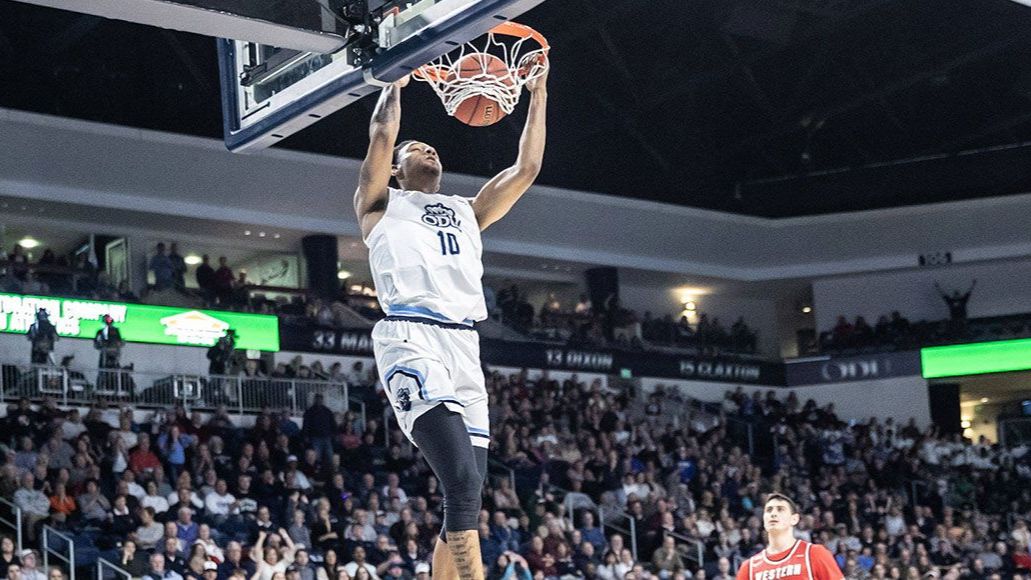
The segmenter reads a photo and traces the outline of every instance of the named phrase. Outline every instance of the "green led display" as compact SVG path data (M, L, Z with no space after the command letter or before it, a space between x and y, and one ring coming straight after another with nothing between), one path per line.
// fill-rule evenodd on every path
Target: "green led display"
M102 317L110 313L124 341L189 346L212 346L230 327L236 331L236 348L275 352L279 350L278 320L275 316L157 306L0 293L0 332L25 333L33 322L38 308L46 308L60 336L92 339L103 326Z
M1031 339L1012 340L922 348L921 350L922 374L924 378L936 378L1005 372L1031 369Z

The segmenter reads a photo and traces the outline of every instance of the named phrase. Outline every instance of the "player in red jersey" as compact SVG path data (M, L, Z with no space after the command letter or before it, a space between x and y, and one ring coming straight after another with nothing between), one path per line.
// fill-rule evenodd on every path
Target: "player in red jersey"
M794 535L794 527L798 524L800 517L795 503L785 495L773 493L766 499L763 512L763 522L768 538L767 548L743 562L737 574L737 580L843 580L844 577L833 556L825 547L796 539Z

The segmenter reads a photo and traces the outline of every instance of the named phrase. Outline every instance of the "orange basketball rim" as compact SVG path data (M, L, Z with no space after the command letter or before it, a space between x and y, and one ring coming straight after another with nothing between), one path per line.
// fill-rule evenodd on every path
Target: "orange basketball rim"
M430 85L441 99L448 114L453 116L461 103L470 97L483 96L497 102L504 114L511 113L519 101L523 86L529 81L543 75L548 69L548 55L550 47L544 36L528 26L512 22L506 22L497 26L487 34L486 41L481 43L471 42L413 71L413 77ZM471 63L481 63L482 71L469 70ZM504 65L504 70L500 71L494 66L499 58ZM461 71L456 70L458 66L462 67Z

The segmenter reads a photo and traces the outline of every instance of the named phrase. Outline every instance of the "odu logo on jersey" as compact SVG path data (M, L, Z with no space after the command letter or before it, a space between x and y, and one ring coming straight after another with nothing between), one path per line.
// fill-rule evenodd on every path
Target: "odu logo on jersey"
M454 209L448 207L441 203L428 205L424 207L425 212L421 219L423 222L435 227L444 228L450 227L459 228L460 222L456 216Z

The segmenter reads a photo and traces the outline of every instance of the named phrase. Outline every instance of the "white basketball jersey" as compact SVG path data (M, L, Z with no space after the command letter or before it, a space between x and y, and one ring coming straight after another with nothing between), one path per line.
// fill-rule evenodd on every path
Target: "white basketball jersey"
M372 274L381 307L387 315L424 317L448 323L471 324L487 317L481 282L483 272L480 230L468 198L390 188L387 209L366 240Z

